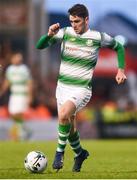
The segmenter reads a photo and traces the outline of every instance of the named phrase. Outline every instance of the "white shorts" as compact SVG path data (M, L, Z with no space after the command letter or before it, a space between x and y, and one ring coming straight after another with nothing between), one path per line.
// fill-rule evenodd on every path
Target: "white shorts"
M18 95L12 95L9 97L9 101L8 108L10 114L22 113L26 111L28 107L28 98L29 97L25 96L20 95L22 96Z
M57 105L58 111L60 108L65 102L69 100L73 102L75 104L76 108L76 112L77 112L87 105L87 104L90 100L92 94L91 90L89 90L85 88L74 87L66 85L63 85L59 84L56 89L56 93Z

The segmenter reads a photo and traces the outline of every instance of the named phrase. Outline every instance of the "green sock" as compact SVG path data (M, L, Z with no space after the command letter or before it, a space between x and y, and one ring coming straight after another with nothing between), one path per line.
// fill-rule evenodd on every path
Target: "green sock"
M64 125L59 124L58 131L58 142L57 151L60 152L64 152L67 142L68 137L70 132L71 125L70 124Z
M73 151L74 151L76 156L77 156L81 153L82 149L81 145L80 144L80 139L78 131L74 132L73 134L69 135L68 140Z
M24 121L25 120L21 117L14 117L13 120L17 123L23 123Z

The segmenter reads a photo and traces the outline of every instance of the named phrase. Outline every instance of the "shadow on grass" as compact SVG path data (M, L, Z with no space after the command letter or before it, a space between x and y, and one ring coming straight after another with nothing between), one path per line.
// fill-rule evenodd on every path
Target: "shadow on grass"
M32 173L34 172L29 172L23 168L14 168L10 167L12 168L0 168L0 171L13 171L11 172L15 171L19 171L26 172L32 174L59 174L57 173L61 174L66 173L78 174L82 173L86 174L94 172L92 173L99 173L97 174L104 173L137 173L137 170L131 170L133 171L129 170L117 171L110 171L112 170L108 171L88 171L74 172L70 171L72 170L67 170L67 171L63 169L57 172L53 170L45 170L45 171L40 173L36 172Z
M26 178L33 179L67 179L65 178L74 179L87 179L106 178L123 177L128 177L133 176L137 178L137 170L127 170L111 171L93 171L95 170L84 171L84 170L80 172L73 172L70 170L61 169L59 172L57 172L53 170L48 169L46 170L42 173L33 173L29 172L23 168L0 168L0 179L3 178L10 178L19 179L17 178L26 179Z

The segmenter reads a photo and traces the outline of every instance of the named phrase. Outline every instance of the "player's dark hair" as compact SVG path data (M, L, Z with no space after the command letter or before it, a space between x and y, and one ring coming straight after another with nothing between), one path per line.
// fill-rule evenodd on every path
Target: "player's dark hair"
M73 16L77 16L80 17L85 18L89 16L88 10L85 5L81 4L75 4L75 5L71 7L68 11L69 14Z
M14 50L10 56L10 60L11 59L18 54L20 54L22 57L23 59L23 55L22 51L20 51L16 50L15 52Z

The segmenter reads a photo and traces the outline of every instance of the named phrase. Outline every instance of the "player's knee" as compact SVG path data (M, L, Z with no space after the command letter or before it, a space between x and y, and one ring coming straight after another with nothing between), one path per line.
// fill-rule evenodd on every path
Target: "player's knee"
M64 123L68 122L69 118L67 113L65 109L61 109L59 112L58 117L60 122L63 123Z

